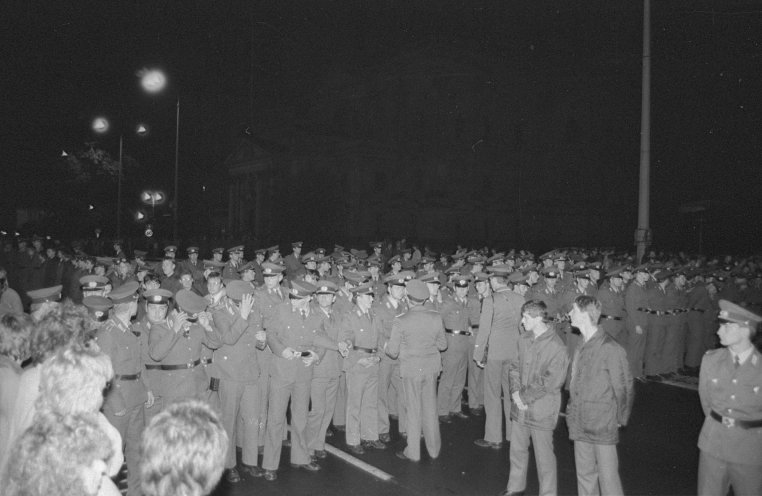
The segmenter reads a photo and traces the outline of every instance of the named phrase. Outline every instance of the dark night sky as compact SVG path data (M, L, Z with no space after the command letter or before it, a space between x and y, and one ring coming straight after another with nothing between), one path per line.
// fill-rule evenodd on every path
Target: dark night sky
M433 44L481 54L559 77L554 85L581 84L617 100L615 105L600 105L601 118L616 122L600 147L618 152L619 163L602 166L602 184L636 200L639 135L642 4L637 1L386 1L364 2L336 1L265 2L249 1L80 1L72 2L26 1L3 4L2 52L0 144L7 179L1 186L5 208L32 206L45 186L46 168L54 167L61 149L81 147L93 139L88 128L92 116L102 113L130 124L143 119L151 124L151 135L144 140L126 138L126 151L150 171L135 185L171 188L174 143L174 101L181 98L182 191L197 191L201 184L223 189L226 171L218 169L243 125L257 131L303 121L322 81L358 73ZM674 246L695 243L695 239L669 237L674 223L686 223L678 208L684 202L711 200L707 220L709 239L737 234L744 249L757 245L762 214L759 198L762 144L762 1L652 1L652 227ZM167 72L170 85L163 95L149 97L140 91L136 71L143 67L161 67ZM625 248L636 225L635 206L621 220ZM116 138L99 138L99 145L116 155ZM585 192L571 191L582 202L588 201ZM601 215L619 215L601 205ZM730 245L715 240L717 246L728 250Z

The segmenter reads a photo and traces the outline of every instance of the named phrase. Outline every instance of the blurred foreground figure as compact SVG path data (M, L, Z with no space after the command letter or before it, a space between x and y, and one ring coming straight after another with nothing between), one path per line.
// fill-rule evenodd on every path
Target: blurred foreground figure
M221 478L229 441L226 433L217 415L208 404L198 400L184 400L169 405L165 410L154 417L144 431L141 452L141 464L140 468L141 484L144 496L202 496L210 493Z
M762 357L751 341L759 334L762 317L726 300L719 300L719 326L718 334L722 348L705 353L701 365L699 383L699 395L706 418L698 441L700 452L698 475L698 495L726 495L731 485L735 495L762 495Z
M8 465L0 483L5 496L117 496L121 494L107 474L107 462L114 454L111 441L93 414L59 415L41 412L35 419L35 423L19 438L10 454Z

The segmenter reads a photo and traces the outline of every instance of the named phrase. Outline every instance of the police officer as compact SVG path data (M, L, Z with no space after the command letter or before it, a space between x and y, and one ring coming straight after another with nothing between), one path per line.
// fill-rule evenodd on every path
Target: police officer
M622 346L626 348L627 338L624 322L627 314L624 299L624 282L622 276L623 267L614 267L605 274L607 278L602 285L598 292L598 298L601 303L602 307L601 319L599 324L601 328Z
M346 442L350 450L356 454L363 454L364 448L385 449L386 445L379 440L378 429L378 378L380 357L377 355L380 336L380 323L373 314L371 309L374 297L372 285L365 283L353 288L352 291L355 307L344 315L341 323L340 340L345 342L351 349L349 356L345 359L344 366L347 388L346 411Z
M240 475L236 467L236 443L242 447L242 457L243 471L253 477L261 477L264 471L258 467L258 441L260 414L258 383L260 372L256 350L265 348L265 334L261 327L261 321L251 314L254 304L253 293L254 289L249 283L242 281L231 281L226 287L226 296L222 297L209 309L220 346L214 352L210 374L217 382L221 411L221 419L230 440L225 464L227 482L235 483L240 481Z
M407 283L407 293L410 306L409 311L394 320L391 337L386 346L386 353L393 358L399 357L408 417L407 422L408 443L405 449L395 454L400 458L415 461L420 460L420 438L422 432L428 453L431 458L438 458L441 448L441 438L436 409L436 381L441 369L441 359L440 352L446 349L447 343L440 314L422 305L429 298L429 291L424 283L416 279Z
M452 422L452 417L465 419L469 416L462 412L461 399L466 380L471 351L470 338L472 334L469 320L470 316L468 306L467 295L471 279L471 275L458 275L452 280L454 294L444 299L440 311L444 324L447 342L447 348L442 354L442 374L439 381L437 401L439 420L448 423Z
M310 410L308 415L306 436L308 449L312 459L322 459L326 458L325 441L328 428L335 408L336 398L343 362L341 355L335 350L326 350L323 359L314 366L310 392ZM332 306L338 286L329 280L320 280L317 284L317 289L312 310L323 318L323 326L329 339L339 342L340 318L333 310Z
M726 495L730 485L736 495L762 495L762 356L752 342L760 331L762 317L726 300L719 300L720 327L718 331L722 348L707 352L702 360L699 379L699 393L703 410L706 416L698 441L700 452L698 475L698 495Z
M169 301L172 296L168 290L159 289L146 292L147 315L151 325L148 342L150 358L158 363L147 364L146 368L157 372L156 379L151 378L151 385L164 399L165 409L168 401L190 398L204 399L204 393L207 388L207 376L201 364L202 347L206 346L211 349L216 349L220 343L211 325L209 316L205 311L207 304L203 298L187 290L178 291L176 301L179 311L169 315Z
M286 278L290 281L304 273L305 268L301 261L302 241L299 241L291 243L292 249L292 253L284 257L283 261L286 268Z
M96 339L101 351L110 357L114 371L112 386L105 395L103 410L104 414L109 421L119 432L124 443L125 459L128 469L128 495L141 495L139 467L140 455L139 451L144 423L144 407L151 408L154 402L153 393L143 372L140 333L132 324L131 320L137 313L137 292L139 285L136 281L128 281L110 293L109 298L113 304L113 314L96 332Z
M380 354L378 388L378 419L379 439L385 443L391 442L390 431L390 414L393 405L396 406L398 421L398 430L401 435L406 435L406 416L404 394L399 366L399 360L393 359L385 353ZM407 279L404 274L385 276L386 293L373 302L373 311L380 324L380 332L379 345L382 349L391 337L392 327L395 317L407 312L407 304L405 300Z
M292 467L313 471L320 471L320 466L312 461L308 451L305 434L310 394L313 365L320 360L325 348L338 350L337 342L328 339L323 326L323 317L311 309L310 302L316 287L308 283L294 280L289 294L290 302L279 305L276 309L267 330L267 342L274 356L270 374L270 388L265 445L262 466L265 470L264 478L269 481L276 481L286 420L286 410L290 399L291 409L291 442L290 459Z
M237 245L228 249L228 253L229 259L222 271L222 276L224 280L241 279L238 270L245 262L243 261L244 251L244 245Z
M485 368L485 411L486 417L484 438L475 440L477 446L499 449L502 443L502 419L505 412L505 439L510 440L511 431L509 387L507 369L511 359L516 355L521 315L521 308L525 299L509 289L507 283L508 274L512 269L506 265L491 267L489 280L492 290L491 298L485 300L480 319L480 328L474 351L473 359Z

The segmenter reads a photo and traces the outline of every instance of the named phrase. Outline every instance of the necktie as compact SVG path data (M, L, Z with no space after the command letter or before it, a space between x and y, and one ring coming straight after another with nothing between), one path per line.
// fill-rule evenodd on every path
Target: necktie
M734 359L734 363L735 369L738 369L740 366L740 360L738 355L736 355Z

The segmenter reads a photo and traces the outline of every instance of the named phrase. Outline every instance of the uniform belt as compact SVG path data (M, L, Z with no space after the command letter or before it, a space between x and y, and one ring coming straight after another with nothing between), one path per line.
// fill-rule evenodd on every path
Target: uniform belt
M445 332L452 334L458 335L471 336L473 332L468 331L452 329L449 329L445 328Z
M161 370L168 371L177 370L190 369L198 366L201 362L200 358L193 361L183 364L172 365L156 364L145 364L146 369L151 370Z
M622 317L614 316L603 314L602 313L600 317L605 319L621 321L622 319Z
M202 357L200 360L201 364L203 365L207 365L213 363L213 358L211 357Z
M706 310L705 309L697 308L691 308L686 311L694 311L702 313L705 313Z
M657 310L645 308L638 308L638 310L646 313L658 316L669 316L678 314L680 312L676 310Z
M710 415L713 419L719 422L728 427L738 427L743 429L747 429L756 428L762 427L762 420L741 420L729 417L723 416L711 409Z
M471 328L474 329L478 329L479 327L479 325L472 325Z
M114 375L114 380L118 380L129 381L138 380L141 376L141 372L137 372L136 374L124 374L120 375L118 374Z
M372 354L377 352L377 349L375 348L368 348L356 346L353 346L354 351L355 350L364 352Z

